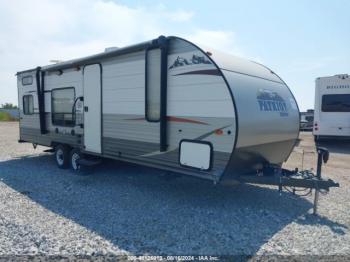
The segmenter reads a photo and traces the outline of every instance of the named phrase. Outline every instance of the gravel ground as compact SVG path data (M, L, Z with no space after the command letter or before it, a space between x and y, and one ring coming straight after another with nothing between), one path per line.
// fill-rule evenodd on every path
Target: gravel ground
M18 123L4 123L0 124L0 255L47 255L135 254L162 255L228 255L232 254L327 255L350 255L350 145L338 144L327 144L332 153L329 163L324 167L324 175L339 182L342 187L333 189L327 196L320 195L319 216L312 216L312 196L298 197L285 192L280 197L275 187L268 187L248 185L229 186L214 186L208 182L186 177L169 177L160 171L112 161L107 161L93 170L89 176L77 176L68 170L61 171L56 167L51 154L42 152L46 148L38 147L35 151L30 144L18 144ZM285 166L293 167L301 165L301 151L305 150L304 167L312 167L315 160L314 146L311 134L302 133L300 144Z

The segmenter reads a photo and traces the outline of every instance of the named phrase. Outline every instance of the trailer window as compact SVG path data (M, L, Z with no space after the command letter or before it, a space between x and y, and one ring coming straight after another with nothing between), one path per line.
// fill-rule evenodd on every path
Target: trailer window
M331 95L323 95L322 98L322 111L325 112L350 112L350 94L333 94Z
M34 105L33 96L31 95L26 95L24 96L23 97L23 111L24 115L30 115L34 114Z
M72 111L75 98L75 91L73 87L68 87L70 88L65 88L53 89L51 93L52 100L51 103L52 118L52 122L54 125L65 126L74 126L73 109Z
M158 47L157 49L152 49L147 51L146 56L146 84L145 82L146 88L146 119L151 122L157 122L160 120L160 116L161 86L161 51Z
M33 81L33 77L31 76L24 76L26 77L22 77L22 85L32 85Z

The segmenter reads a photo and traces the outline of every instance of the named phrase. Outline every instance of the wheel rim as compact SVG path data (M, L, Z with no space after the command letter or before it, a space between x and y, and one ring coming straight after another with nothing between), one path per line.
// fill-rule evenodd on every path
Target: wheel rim
M80 164L79 166L78 160L80 159L80 155L78 153L74 153L73 155L72 153L72 160L71 158L72 162L72 166L74 170L79 170L80 168Z
M57 162L61 167L64 163L64 154L63 150L59 149L58 149L56 153L56 160Z

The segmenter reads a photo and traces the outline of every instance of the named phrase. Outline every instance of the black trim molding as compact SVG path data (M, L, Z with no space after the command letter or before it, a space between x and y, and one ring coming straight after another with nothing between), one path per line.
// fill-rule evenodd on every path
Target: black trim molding
M45 110L44 87L44 79L45 73L41 71L41 67L37 67L36 70L36 82L37 88L38 106L39 112L40 130L41 134L45 134L47 133L46 126Z
M146 49L145 56L145 119L149 122L160 122L160 152L166 151L168 146L167 143L167 83L168 65L167 67L168 61L168 39L161 35L158 39L154 40L150 46ZM160 62L161 66L160 101L160 116L158 120L154 120L149 118L147 113L148 105L147 94L148 90L147 86L148 78L148 62L147 64L148 56L148 51L159 48L161 52L161 60Z

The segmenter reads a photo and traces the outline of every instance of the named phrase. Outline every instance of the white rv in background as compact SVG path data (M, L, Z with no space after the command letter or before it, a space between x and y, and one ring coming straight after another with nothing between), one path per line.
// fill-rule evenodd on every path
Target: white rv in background
M345 74L326 77L320 77L316 79L315 98L314 125L313 132L316 141L323 138L350 138L350 80L349 75Z

